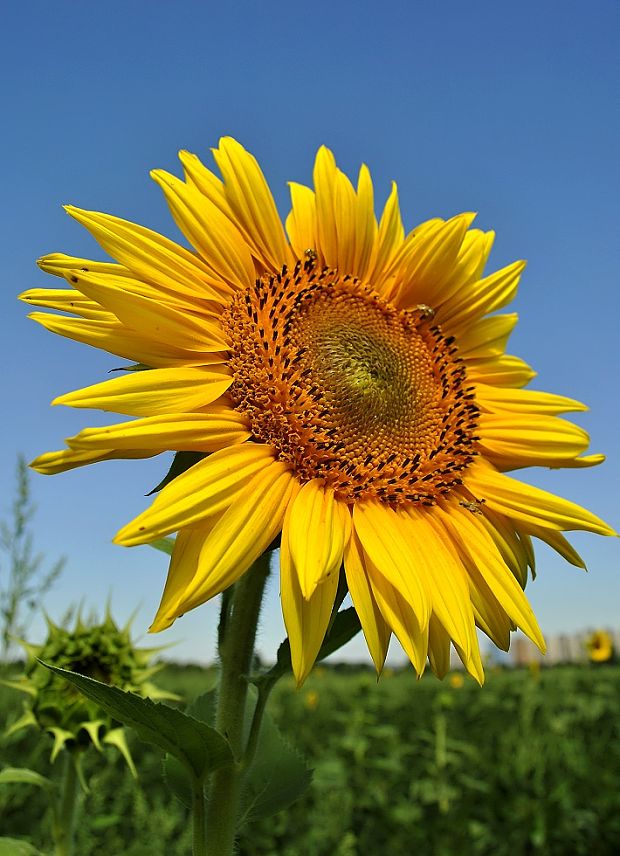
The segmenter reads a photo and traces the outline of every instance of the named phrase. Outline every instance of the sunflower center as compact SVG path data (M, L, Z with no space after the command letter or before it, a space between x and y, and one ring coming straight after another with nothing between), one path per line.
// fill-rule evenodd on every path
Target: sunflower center
M311 260L297 264L293 272L257 280L255 286L235 296L223 317L230 344L230 364L235 378L229 392L236 408L248 415L255 439L273 446L279 459L289 462L301 481L322 478L345 502L373 498L392 504L415 501L429 504L461 482L460 472L472 461L478 412L470 389L464 386L465 370L452 343L432 321L428 306L403 312L357 280L328 269L319 270Z

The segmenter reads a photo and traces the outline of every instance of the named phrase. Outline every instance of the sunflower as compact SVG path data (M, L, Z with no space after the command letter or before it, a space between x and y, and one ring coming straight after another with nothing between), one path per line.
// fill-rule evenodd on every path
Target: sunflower
M597 630L590 634L586 641L586 647L589 658L592 662L600 663L608 661L612 659L614 654L614 648L613 639L610 633L605 630Z
M86 227L115 262L97 262L54 253L39 260L41 269L67 280L62 290L28 290L21 299L64 314L32 313L32 317L49 330L133 361L124 375L57 397L53 403L103 410L138 418L101 428L88 428L66 441L69 448L40 456L32 464L41 473L54 473L106 459L150 457L166 451L194 453L191 466L163 487L150 507L116 535L117 544L140 545L178 531L162 601L151 629L156 632L232 585L278 537L282 607L298 683L310 672L330 620L342 569L377 671L381 671L392 632L399 640L419 675L428 661L439 677L449 670L451 643L472 676L484 680L476 627L504 650L517 626L544 650L544 639L522 589L534 564L532 537L542 539L574 565L584 565L561 531L578 529L612 535L605 522L575 504L515 479L506 472L528 466L579 467L601 463L603 455L584 456L588 434L557 414L586 409L579 401L524 388L535 374L525 362L504 352L517 315L493 314L513 299L525 262L482 275L495 235L472 228L473 213L429 220L405 235L395 184L377 223L369 170L363 165L355 188L324 146L316 153L313 188L291 183L292 205L284 229L258 162L235 139L223 138L213 153L221 179L189 152L180 152L185 180L156 169L152 174L192 249L185 248L148 229L107 214L66 207L69 214Z

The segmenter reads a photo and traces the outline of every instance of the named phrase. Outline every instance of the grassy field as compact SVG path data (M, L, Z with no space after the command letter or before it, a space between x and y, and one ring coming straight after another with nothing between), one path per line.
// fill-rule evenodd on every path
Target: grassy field
M249 827L239 845L241 856L370 856L387 854L480 855L610 856L620 852L620 667L583 667L490 672L483 690L467 678L460 687L427 676L418 682L410 671L387 672L378 684L372 672L319 667L300 692L284 679L273 693L270 711L290 741L304 753L315 773L312 788L286 812ZM185 856L190 853L190 834L183 806L169 797L161 782L161 757L152 748L133 740L132 749L141 777L135 784L119 759L106 764L94 750L87 764L91 790L83 802L76 852L80 856ZM1 834L27 838L46 850L45 802L34 788L18 785L0 790ZM31 731L0 746L0 765L31 766L47 774L49 742L35 740ZM205 689L206 677L199 669L168 666L158 682L182 694L189 701ZM3 689L0 704L0 723L14 721L20 710L21 696Z

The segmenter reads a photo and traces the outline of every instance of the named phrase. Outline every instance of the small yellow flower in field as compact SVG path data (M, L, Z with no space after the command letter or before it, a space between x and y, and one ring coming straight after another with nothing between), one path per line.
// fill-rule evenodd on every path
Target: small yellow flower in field
M305 693L304 704L307 709L312 711L316 709L319 703L319 692L312 690Z
M586 646L588 651L589 659L593 662L606 662L612 658L614 651L613 640L611 634L604 630L597 630L590 635L586 641Z
M483 274L495 234L472 227L473 213L427 220L405 234L395 184L377 221L370 172L362 165L355 187L323 146L316 156L313 188L291 182L291 209L283 227L259 163L235 140L225 137L213 152L221 178L187 152L180 152L184 181L160 169L152 173L191 249L118 217L68 206L68 213L87 228L114 261L93 261L54 253L39 260L40 268L65 280L59 290L31 289L21 299L62 314L33 313L32 317L51 331L133 361L125 374L55 398L55 404L115 412L135 419L100 428L87 428L68 440L68 449L41 455L32 466L47 474L114 458L146 458L169 450L193 453L192 465L162 488L150 507L117 534L117 544L142 545L178 531L162 601L151 630L165 630L180 616L230 587L279 536L281 598L296 680L301 683L312 667L329 624L342 569L377 671L382 669L391 635L395 633L419 675L427 661L439 677L448 673L452 644L468 671L482 684L483 672L476 626L505 651L517 626L544 651L544 639L522 589L534 564L533 537L543 540L577 567L584 563L561 532L578 529L612 535L610 527L582 507L513 478L512 471L526 467L587 467L602 462L603 455L584 455L590 441L586 432L557 414L587 409L575 399L524 388L536 373L523 360L504 352L518 315L496 313L514 298L525 263L520 260L488 275Z
M464 683L464 676L457 672L455 672L450 674L449 679L449 683L451 687L455 689L459 689L463 687Z

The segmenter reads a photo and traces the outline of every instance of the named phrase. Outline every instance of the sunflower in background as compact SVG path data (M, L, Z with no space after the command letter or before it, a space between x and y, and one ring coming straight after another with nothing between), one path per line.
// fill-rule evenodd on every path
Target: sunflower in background
M381 671L392 632L398 637L419 675L427 660L440 677L449 670L451 643L472 676L484 680L476 626L505 651L517 626L543 650L545 642L523 591L533 561L532 536L544 540L575 566L585 566L561 532L576 529L613 535L602 520L575 504L515 479L506 472L529 466L586 467L602 462L602 455L586 455L588 434L557 414L587 409L581 403L558 395L524 389L536 373L520 358L504 353L517 314L491 314L512 301L525 263L519 261L487 276L483 272L495 235L472 228L473 213L429 220L405 235L395 184L377 223L370 174L363 165L355 188L323 146L314 165L314 189L291 182L292 207L283 229L270 191L256 160L235 140L225 137L213 152L221 179L188 152L181 152L184 181L158 169L152 173L192 249L185 248L152 231L110 215L68 207L68 213L86 227L115 262L97 262L55 253L40 260L41 269L66 280L61 290L32 289L21 296L27 303L72 314L32 313L45 328L132 361L125 375L59 397L53 403L115 412L137 418L102 428L88 428L68 440L66 449L41 455L32 465L45 474L108 459L149 457L168 450L195 453L192 465L162 488L151 507L117 533L116 542L131 547L178 531L164 594L151 630L158 631L230 586L279 537L282 606L298 683L310 672L331 618L341 567L377 670Z
M138 649L132 641L129 624L122 628L117 627L108 609L103 622L84 621L78 613L72 630L57 625L46 616L48 632L46 639L40 646L21 640L28 657L23 676L14 680L3 680L3 684L25 693L28 697L24 704L24 714L7 730L7 736L31 726L50 734L53 739L51 754L52 763L65 748L77 756L91 745L101 752L104 745L113 746L122 754L134 776L136 772L126 739L125 729L93 702L87 699L64 679L43 666L41 662L80 674L154 700L180 700L177 696L158 687L151 679L163 668L163 664L151 665L152 656L162 648Z
M610 633L605 630L597 630L590 634L586 641L586 647L590 661L596 663L606 662L612 659L614 655L614 648L613 639Z

